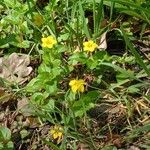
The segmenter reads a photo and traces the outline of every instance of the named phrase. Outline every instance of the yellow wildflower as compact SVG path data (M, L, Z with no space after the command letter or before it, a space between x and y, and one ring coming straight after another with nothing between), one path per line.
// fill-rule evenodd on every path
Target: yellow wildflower
M33 17L33 22L36 26L40 27L43 23L44 22L43 18L44 17L39 14L35 14Z
M91 52L92 52L99 46L91 40L88 41L83 43L84 49L84 51Z
M49 36L45 38L44 37L40 40L42 40L42 47L45 48L52 48L57 42L54 38L53 36Z
M57 143L58 145L61 141L63 137L63 131L62 127L55 125L54 127L50 129L50 133L53 139L57 141Z
M78 91L78 92L82 92L83 93L85 89L84 86L86 83L85 84L84 80L81 79L77 80L73 79L75 80L71 80L69 83L69 87L70 86L72 91L75 93Z

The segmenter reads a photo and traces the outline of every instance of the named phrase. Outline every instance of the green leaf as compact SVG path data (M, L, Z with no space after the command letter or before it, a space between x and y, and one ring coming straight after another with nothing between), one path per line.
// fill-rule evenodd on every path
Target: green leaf
M53 112L55 107L55 103L54 99L46 99L48 100L44 100L46 101L44 105L42 107L43 111L52 112Z
M45 86L46 92L50 94L50 95L55 94L56 94L58 89L57 86L57 81L53 81L51 82L46 84Z
M11 138L11 132L8 128L4 127L0 127L0 141L9 141Z
M40 106L44 104L44 101L46 97L45 97L43 93L37 92L33 94L31 98L33 104L35 104L40 105Z
M17 42L16 35L13 34L9 34L11 35L4 37L6 38L0 38L0 47L5 46L3 45L10 44L12 42Z
M11 140L11 132L8 128L4 127L0 127L0 150L13 150L14 149L14 145L12 141Z
M89 29L87 24L84 12L81 1L79 1L79 12L82 17L83 23L83 28L84 32L88 39L90 39L91 36L90 35Z
M81 52L82 53L75 53L71 56L69 58L69 64L74 65L75 65L79 62L85 64L87 60L87 58L86 54Z
M12 141L9 141L5 147L6 148L3 150L7 150L5 149L9 150L14 150L14 145Z
M54 67L52 70L52 78L56 78L57 76L62 75L62 69L59 67Z
M11 42L11 44L17 47L22 48L29 48L31 43L29 42L31 41L25 40L24 40L21 42L16 41L18 42Z
M4 146L1 142L0 145L0 150L4 150Z
M24 129L23 128L20 132L21 138L22 139L26 138L30 133L30 132Z
M139 93L140 91L140 89L134 86L129 86L131 87L127 87L129 88L127 89L129 93Z
M104 4L103 6L103 0L96 1L98 2L98 7L96 12L96 5L95 0L93 0L93 11L94 25L94 31L95 35L99 32L100 28L100 25L103 18L103 8Z
M107 61L109 58L109 57L105 51L97 51L94 55L86 59L86 65L87 65L90 70L91 68L91 70L96 68L99 64L99 62L103 62L106 58Z
M39 75L40 74L44 72L46 73L47 71L47 73L51 73L51 69L52 71L51 67L44 63L43 63L39 66L38 71ZM47 75L48 75L49 74L47 74Z
M44 83L44 78L43 81L40 77L42 76L40 74L38 77L33 79L29 82L25 88L26 91L29 92L34 92L39 91L43 89L45 84Z
M89 58L86 62L87 67L92 70L96 68L99 63L98 64L98 60L91 58Z
M118 83L124 81L122 80L128 79L128 75L127 77L126 74L119 72L118 74L117 72L116 78ZM134 76L134 72L130 70L127 70L129 76Z
M13 0L12 1L8 0L4 0L4 4L8 7L13 8L22 6L20 5L22 4L17 1Z
M81 117L89 110L95 106L95 104L94 104L96 100L97 100L99 96L99 92L97 91L90 91L92 92L88 92L87 94L82 95L80 99L79 100L74 102L73 107L73 111L75 112L75 116L77 117Z

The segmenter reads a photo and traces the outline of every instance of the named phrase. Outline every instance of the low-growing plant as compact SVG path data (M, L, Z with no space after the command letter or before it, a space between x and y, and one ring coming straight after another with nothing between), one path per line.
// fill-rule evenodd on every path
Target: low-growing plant
M3 150L13 150L14 149L14 145L11 139L11 132L8 128L2 127L0 127L0 149Z
M143 57L139 53L132 43L134 36L131 31L130 24L127 20L119 20L115 13L119 13L120 15L127 14L143 20L144 28L149 22L149 12L148 8L143 6L149 2L145 1L136 1L136 3L132 1L118 0L86 0L68 1L52 0L44 7L43 5L39 6L42 2L38 1L16 1L2 0L2 7L5 14L1 15L2 19L0 23L2 34L0 47L8 49L10 45L19 48L25 49L25 53L27 53L34 57L35 53L40 60L40 64L37 68L35 77L24 87L18 86L19 90L17 91L20 95L24 95L29 98L30 107L33 109L32 115L37 116L41 124L47 122L54 127L49 128L48 137L40 140L55 149L67 149L67 142L76 139L82 142L86 139L85 142L89 143L91 149L96 149L96 147L91 130L91 121L88 114L90 110L95 108L97 104L105 99L109 98L109 93L113 98L110 100L116 104L122 104L127 110L126 118L130 127L130 119L133 113L132 105L134 102L130 98L131 95L137 94L142 96L141 88L147 88L149 85L146 80L141 80L150 75L149 66L147 61L143 61ZM118 41L125 44L120 44L123 50L117 49L119 55L113 55L107 48L108 41ZM86 127L88 138L78 132L82 124ZM111 126L108 122L108 127L111 134ZM110 15L106 17L106 9ZM72 149L77 149L75 143ZM134 69L134 65L138 68L138 71ZM114 146L109 148L117 149ZM91 12L89 16L87 12ZM111 34L111 37L106 37ZM8 139L10 141L10 134ZM9 38L7 35L10 33Z

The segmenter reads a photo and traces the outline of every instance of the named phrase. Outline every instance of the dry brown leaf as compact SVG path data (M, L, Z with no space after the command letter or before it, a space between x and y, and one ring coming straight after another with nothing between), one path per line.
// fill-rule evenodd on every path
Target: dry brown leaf
M12 97L12 94L5 91L4 88L0 87L0 104L2 104L9 101ZM1 107L0 106L0 108L1 108Z
M28 118L27 116L25 123L24 121L24 125L26 125L30 127L31 128L35 128L40 126L40 124L39 119L35 117L29 116Z
M13 53L7 58L3 58L5 57L0 58L0 77L1 77L9 81L10 82L21 84L25 82L28 78L28 77L32 70L32 67L28 67L28 66L30 63L30 59L28 55L24 54L21 54Z
M103 49L106 50L107 49L107 45L106 36L107 32L104 32L101 37L100 42L98 47L99 49Z
M84 143L79 143L77 147L78 147L77 150L90 150L90 148L88 144Z
M138 147L134 146L129 146L131 147L127 150L140 150Z
M30 106L28 98L24 97L24 98L21 99L23 100L19 100L17 106L18 110L24 115L22 116L29 116L33 115L34 111Z

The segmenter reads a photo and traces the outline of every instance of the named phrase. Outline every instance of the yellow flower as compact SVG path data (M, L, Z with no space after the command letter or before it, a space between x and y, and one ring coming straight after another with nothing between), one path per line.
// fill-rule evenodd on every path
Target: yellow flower
M45 48L51 48L58 42L53 38L55 37L49 36L45 38L40 39L42 40L42 47Z
M69 87L70 86L72 91L75 93L78 91L78 92L82 92L83 93L85 89L84 90L84 85L87 83L83 82L85 81L81 79L77 80L73 79L75 80L71 80L69 83Z
M83 43L84 49L84 51L91 52L92 52L99 46L91 40L88 41Z
M54 127L50 129L50 133L53 139L57 141L57 143L58 145L61 141L63 137L63 131L62 127L55 125Z
M43 18L44 17L39 14L35 14L33 17L33 22L36 26L40 27L43 23L44 22Z

